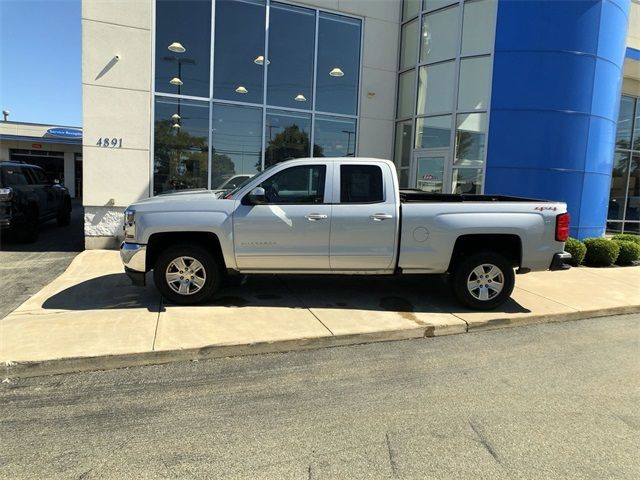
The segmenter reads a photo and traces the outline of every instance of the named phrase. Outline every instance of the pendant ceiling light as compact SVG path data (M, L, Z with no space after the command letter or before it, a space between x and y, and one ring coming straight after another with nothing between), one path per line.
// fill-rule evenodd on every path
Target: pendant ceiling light
M344 76L344 72L338 67L334 67L329 73L330 76L336 77L340 77Z
M183 83L181 79L177 77L175 77L171 79L169 83L175 86L179 86L183 85Z
M186 50L184 46L181 43L177 42L173 42L167 47L169 51L171 51L177 53L184 53Z
M236 93L243 94L247 94L248 92L248 90L243 86L238 86L235 90Z
M300 94L299 94L293 99L296 101L300 102L304 102L306 101L306 97L304 95Z
M264 57L262 54L254 59L254 63L258 65L263 65L264 63ZM267 65L271 64L270 63L269 59L268 61L267 59Z

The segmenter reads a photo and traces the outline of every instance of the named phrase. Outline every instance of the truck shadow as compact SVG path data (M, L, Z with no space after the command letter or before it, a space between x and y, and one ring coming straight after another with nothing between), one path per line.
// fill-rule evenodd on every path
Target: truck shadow
M396 277L374 276L301 276L256 275L248 277L246 285L221 288L210 302L196 306L196 308L227 307L239 308L246 307L277 307L323 309L367 310L375 311L435 313L466 312L471 311L460 306L441 277L435 276L412 276ZM43 309L87 310L98 309L126 309L145 308L151 312L163 311L166 306L173 309L181 308L164 301L160 304L160 295L154 286L151 275L147 274L147 286L143 288L133 287L124 273L106 275L82 282L57 293L44 302ZM511 299L494 311L506 313L527 313L531 311Z
M462 307L454 297L444 277L431 275L389 276L365 276L319 275L313 276L291 275L284 276L270 275L249 276L245 286L221 289L210 302L201 307L214 306L242 307L247 306L282 306L317 309L329 308L334 309L348 309L379 311L434 313L467 312L472 311ZM506 303L493 311L505 313L530 313L530 310L522 306L513 299L509 299Z
M128 277L123 273L115 273L94 278L80 283L61 291L47 299L42 305L42 309L83 310L128 309L136 309L145 308L150 312L159 312L161 307L161 297L149 277L150 286L142 289L132 286Z

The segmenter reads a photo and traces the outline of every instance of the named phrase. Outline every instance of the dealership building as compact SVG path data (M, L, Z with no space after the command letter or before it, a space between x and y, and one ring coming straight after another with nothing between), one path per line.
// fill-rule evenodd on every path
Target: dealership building
M640 4L635 0L533 1L492 0L299 0L294 2L261 0L83 0L83 132L85 235L87 248L113 247L119 243L123 208L140 199L185 188L215 188L232 175L252 174L283 160L302 157L355 156L394 159L402 186L435 192L504 194L566 201L572 217L572 235L581 238L622 231L640 233Z

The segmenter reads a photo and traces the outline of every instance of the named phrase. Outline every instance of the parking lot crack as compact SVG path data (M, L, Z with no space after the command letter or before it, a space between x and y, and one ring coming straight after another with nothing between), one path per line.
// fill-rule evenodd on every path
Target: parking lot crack
M335 335L327 325L323 323L320 319L311 309L289 286L284 279L283 280L280 276L276 276L280 281L289 292L293 296L298 300L301 305L311 313L325 329L329 331L332 336L336 336Z
M156 324L155 328L153 341L152 346L152 351L155 351L155 347L157 336L160 317L161 314L163 310L163 300L162 295L159 300L158 311L156 320Z

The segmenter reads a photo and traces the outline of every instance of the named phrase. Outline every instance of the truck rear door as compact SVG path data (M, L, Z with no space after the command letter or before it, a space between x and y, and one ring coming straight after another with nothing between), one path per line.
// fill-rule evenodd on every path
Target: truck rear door
M393 268L394 255L396 250L397 227L399 219L399 210L396 198L396 186L392 183L393 176L387 163L340 162L334 170L334 195L331 222L330 245L330 262L332 271L364 271L387 270Z

